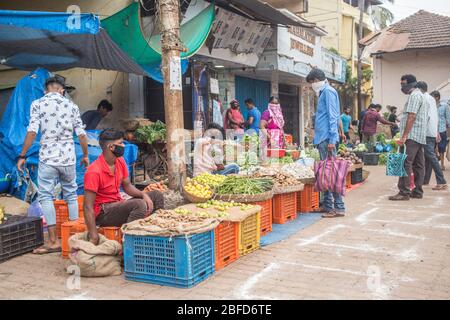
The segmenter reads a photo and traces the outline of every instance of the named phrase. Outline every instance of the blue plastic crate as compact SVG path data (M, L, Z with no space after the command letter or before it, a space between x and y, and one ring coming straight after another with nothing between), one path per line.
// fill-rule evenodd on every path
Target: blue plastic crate
M213 274L215 270L214 239L214 230L205 233L184 237L165 237L145 236L125 235L123 247L125 266L125 278L129 280L185 288L193 287Z

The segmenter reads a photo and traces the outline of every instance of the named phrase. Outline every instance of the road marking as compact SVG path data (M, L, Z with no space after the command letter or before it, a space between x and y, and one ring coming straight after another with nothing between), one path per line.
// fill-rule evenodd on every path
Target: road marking
M364 229L360 229L360 230L378 233L387 235L391 236L408 238L420 240L422 241L427 239L426 237L403 233L401 232L394 231L390 229L385 229L377 230L379 229L374 229L362 228Z
M376 206L375 208L368 210L359 215L355 220L361 224L363 225L367 223L368 221L368 217L373 213L379 210L378 206L377 208Z
M255 286L261 279L264 276L268 273L272 272L274 270L279 268L279 265L275 263L271 263L260 272L252 276L246 280L240 288L238 288L237 294L239 298L243 299L252 300L258 299L265 300L276 300L277 298L270 297L264 296L259 296L251 295L249 292L253 286Z
M320 239L331 233L335 232L336 230L341 229L347 227L346 225L341 224L337 224L325 229L325 231L318 235L310 238L308 239L298 239L303 242L296 245L301 246L305 246L316 242Z

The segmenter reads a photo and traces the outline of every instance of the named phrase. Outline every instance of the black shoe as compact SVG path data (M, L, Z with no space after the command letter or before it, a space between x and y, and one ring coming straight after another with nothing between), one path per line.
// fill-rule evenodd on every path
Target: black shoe
M394 196L390 196L389 199L389 200L394 201L406 201L410 200L410 196L398 194Z
M423 195L414 193L413 192L410 196L410 198L419 199L423 199Z

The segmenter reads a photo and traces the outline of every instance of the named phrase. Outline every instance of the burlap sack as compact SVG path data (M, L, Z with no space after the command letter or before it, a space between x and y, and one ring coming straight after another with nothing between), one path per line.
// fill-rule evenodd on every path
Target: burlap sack
M99 233L100 240L97 246L87 240L88 232L74 234L69 239L69 245L72 250L70 257L71 262L80 268L80 275L84 277L97 277L116 276L121 275L121 259L122 247L120 243L114 240L109 240Z
M30 206L30 204L26 202L11 196L4 195L0 195L0 206L3 206L5 209L5 213L13 215L26 216L27 216L28 210Z
M123 234L143 236L157 236L164 237L185 236L199 234L215 229L220 222L219 220L214 218L198 219L196 221L195 217L192 217L192 221L186 221L182 222L164 217L164 211L157 211L156 213L144 219L137 220L123 225L121 229ZM166 210L167 212L171 210Z

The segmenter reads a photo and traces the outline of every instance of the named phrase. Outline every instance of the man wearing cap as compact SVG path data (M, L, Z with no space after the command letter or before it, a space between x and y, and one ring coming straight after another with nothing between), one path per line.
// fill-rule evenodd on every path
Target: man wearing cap
M32 102L30 110L30 121L22 150L17 163L18 170L22 172L26 157L26 153L33 143L39 130L41 134L38 175L38 196L48 227L49 240L43 247L34 250L35 254L43 254L62 251L58 242L56 230L56 214L53 202L53 193L57 179L61 183L64 199L68 205L70 221L78 219L78 210L76 172L76 156L73 135L74 131L79 138L83 152L82 165L89 166L87 138L83 126L78 106L63 96L65 88L64 78L57 76L47 79L45 85L46 91L43 97Z

